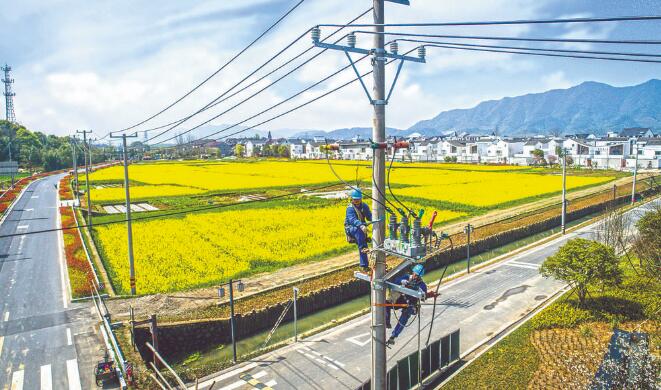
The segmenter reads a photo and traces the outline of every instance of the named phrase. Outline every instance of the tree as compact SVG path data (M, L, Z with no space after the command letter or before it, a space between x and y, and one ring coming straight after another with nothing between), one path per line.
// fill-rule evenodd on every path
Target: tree
M607 285L618 285L622 278L622 272L619 267L619 261L613 248L595 241L578 238L569 241L554 255L546 259L542 266L540 271L543 276L555 278L567 282L576 292L579 299L579 305L583 307L589 288L598 284Z
M661 267L661 206L657 203L651 202L653 209L641 217L636 224L638 232L633 245L634 251L647 275L658 278Z
M278 156L283 157L289 157L289 150L288 146L283 144L284 145L279 145L277 148L277 152Z
M243 157L245 153L245 146L240 144L236 144L234 148L234 155L237 157Z
M537 164L538 163L544 159L544 151L540 149L533 149L535 150L531 151L531 155L535 158Z

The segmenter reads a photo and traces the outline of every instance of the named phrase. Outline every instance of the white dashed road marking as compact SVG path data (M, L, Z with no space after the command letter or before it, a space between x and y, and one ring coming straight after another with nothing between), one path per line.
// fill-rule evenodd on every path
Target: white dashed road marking
M3 321L6 322L9 320L9 314L10 314L8 310L7 312L5 312L3 317Z
M51 365L50 364L41 366L40 374L41 380L41 385L40 389L43 390L52 390L52 380Z
M81 386L79 372L78 368L77 359L70 359L72 360L67 360L66 364L67 368L67 374L68 380L69 390L81 390Z
M72 345L72 337L71 330L70 328L66 328L67 344L68 345Z
M22 390L23 388L24 376L24 371L22 370L18 370L20 371L15 371L12 376L12 380L10 389L13 390Z
M21 225L17 226L17 229L28 229L29 227L29 225Z

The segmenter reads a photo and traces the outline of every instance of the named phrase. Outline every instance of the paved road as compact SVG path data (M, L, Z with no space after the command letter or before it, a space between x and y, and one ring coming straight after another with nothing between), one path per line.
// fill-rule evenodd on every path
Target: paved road
M89 303L70 303L64 286L67 285L59 232L51 232L0 239L0 389L91 389L96 387L93 381L93 365L101 357L99 337L95 332L93 325L94 317ZM0 227L0 234L27 233L34 231L58 227L58 215L55 185L62 176L58 175L39 180L30 184Z
M539 276L539 268L543 261L568 240L577 237L592 238L597 225L591 225L521 253L442 286L434 323L432 341L437 339L459 328L461 332L461 352L466 351L523 316L562 288L563 283ZM249 389L254 388L239 377L246 372L260 382L276 389L354 389L370 377L370 316L366 315L293 345L270 353L204 379L202 388L208 388L213 381L218 381L213 389ZM401 334L396 345L389 352L389 368L400 359L417 350L417 323L414 323ZM423 346L425 341L431 316L431 306L425 306L422 310ZM636 219L642 214L639 209L630 213L632 219Z

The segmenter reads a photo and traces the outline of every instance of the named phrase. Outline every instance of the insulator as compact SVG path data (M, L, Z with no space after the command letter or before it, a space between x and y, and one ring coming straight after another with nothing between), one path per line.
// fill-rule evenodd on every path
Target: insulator
M314 43L318 43L320 40L321 32L319 27L313 27L311 31L311 36L312 40Z
M356 45L356 36L353 32L347 35L347 42L348 46L354 48Z
M389 221L389 227L390 239L397 239L397 216L393 213L394 214L390 214Z
M418 57L422 59L425 59L426 55L426 48L425 46L422 46L418 47Z
M419 218L415 218L413 222L413 228L412 233L413 243L417 246L421 246L422 244L421 229L421 219Z
M408 216L404 215L401 220L400 227L399 225L401 241L405 243L409 243L409 233Z
M390 43L390 50L392 54L397 54L398 52L398 43L395 41L394 41Z

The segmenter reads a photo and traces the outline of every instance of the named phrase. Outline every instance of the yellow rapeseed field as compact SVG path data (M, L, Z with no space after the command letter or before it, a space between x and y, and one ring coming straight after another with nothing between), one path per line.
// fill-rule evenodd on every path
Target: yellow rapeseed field
M137 288L140 293L151 293L183 290L220 282L228 278L274 269L301 262L342 253L356 247L346 243L343 228L345 202L335 202L321 207L298 207L290 206L231 210L187 215L181 218L157 219L133 223L134 248ZM94 227L111 275L119 293L129 293L126 230L124 223ZM441 211L437 218L437 224L466 214L459 212Z
M271 188L312 186L338 181L324 161L269 161L248 162L170 162L130 165L130 178L137 183L131 187L131 197L135 200L172 196L195 195L210 192L258 191ZM487 166L460 164L396 163L391 174L391 183L399 195L438 201L445 201L480 207L493 206L535 196L558 192L560 185L560 177L533 172L517 173L530 168L510 166ZM334 161L333 165L338 174L347 181L353 181L357 178L366 181L371 180L371 170L368 162ZM92 188L92 200L98 202L121 202L125 198L122 188ZM121 182L124 170L120 165L94 172L90 178L91 182L110 181ZM568 189L603 183L613 178L608 177L568 177Z

